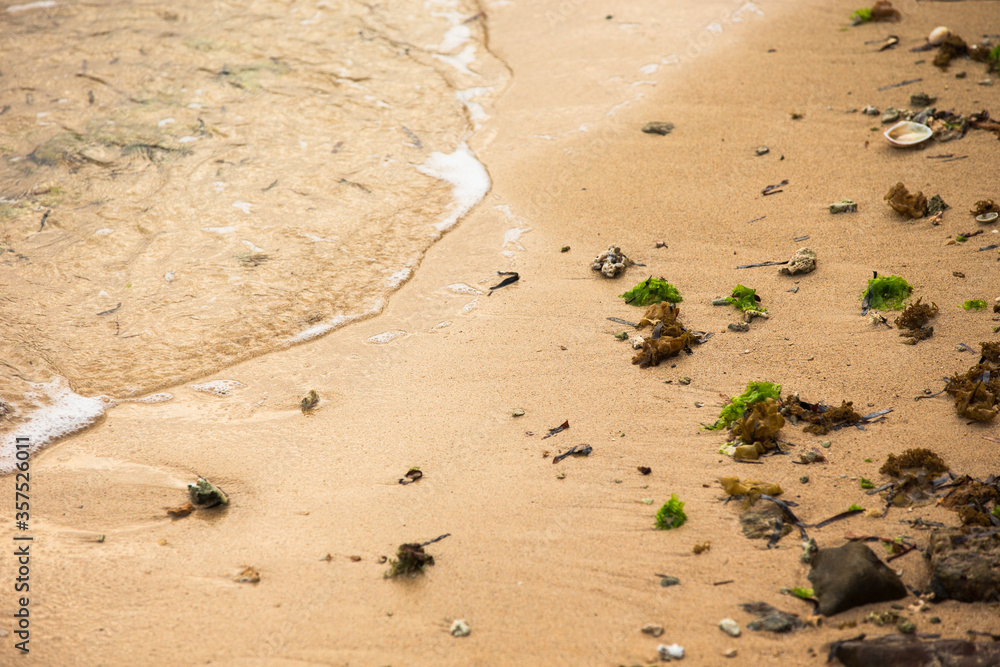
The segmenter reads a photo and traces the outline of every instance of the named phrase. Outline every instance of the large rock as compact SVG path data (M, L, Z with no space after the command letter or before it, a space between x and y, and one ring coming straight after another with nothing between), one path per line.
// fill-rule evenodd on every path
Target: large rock
M891 635L872 640L850 640L839 643L833 647L833 655L846 667L938 667L946 665L950 667L988 667L1000 664L1000 643L973 642L959 639L942 639L931 641L921 641L913 637L905 637L901 635Z
M964 529L951 529L935 530L931 535L926 555L930 559L931 575L929 587L938 599L953 599L967 602L1000 600L1000 536L995 529L985 529L968 527Z
M808 578L813 584L814 592L819 601L819 612L829 617L855 607L867 604L900 599L907 595L907 590L898 576L889 568L881 562L871 549L861 542L850 542L840 547L820 549L812 559Z

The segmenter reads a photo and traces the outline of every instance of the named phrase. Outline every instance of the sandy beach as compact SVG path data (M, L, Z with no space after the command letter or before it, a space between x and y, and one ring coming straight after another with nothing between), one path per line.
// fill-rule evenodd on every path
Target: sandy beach
M810 585L797 532L772 547L741 534L739 502L728 503L718 481L727 475L778 483L804 523L813 525L854 505L879 511L885 503L858 486L861 477L883 485L882 462L911 447L930 447L957 474L983 479L1000 471L999 422L975 423L957 415L951 395L913 400L976 363L982 341L996 341L997 254L998 224L979 224L968 211L981 199L1000 199L996 175L997 133L970 129L962 139L905 150L888 145L880 118L860 113L866 105L907 109L915 92L937 96L937 108L1000 114L1000 85L983 63L959 60L944 71L932 65L933 52L911 52L939 24L972 42L1000 32L996 2L901 2L902 21L847 27L855 3L677 2L481 2L492 73L507 72L468 144L493 183L485 198L425 253L380 313L302 344L251 358L191 382L232 381L224 395L171 385L172 401L118 404L93 426L31 456L31 652L15 649L14 560L0 559L0 663L32 665L659 665L658 644L683 645L685 664L817 665L825 663L831 642L859 635L882 636L897 628L862 622L889 602L857 607L817 622L810 604L780 591ZM764 380L816 403L851 401L861 414L892 408L876 423L814 436L789 423L781 431L792 452L747 465L719 452L728 433L704 429L749 382ZM614 337L644 313L618 296L649 276L665 278L682 293L681 321L713 337L654 368L632 365L633 346ZM873 272L905 277L922 300L939 306L932 337L912 346L862 313L861 296ZM808 532L822 548L841 546L847 533L906 538L924 549L929 533L901 520L961 525L954 511L932 504L857 515ZM946 600L926 612L903 611L920 632L965 639L969 630L1000 633L999 603ZM897 181L952 205L937 222L905 219L882 200ZM786 634L749 631L743 604L758 600L798 615L808 626ZM172 520L165 511L188 502L187 484L204 476L229 493L230 505ZM710 305L739 283L755 288L770 315L735 333L736 309ZM398 545L447 535L426 548L436 562L417 577L384 578ZM787 259L805 245L818 254L815 273L785 277L773 266L737 270L739 265ZM922 590L931 576L927 560L916 550L889 563L908 586ZM591 260L613 244L640 265L611 280L590 269ZM674 494L684 501L687 522L676 530L655 530L655 511ZM857 202L857 212L832 216L828 205L844 198ZM798 454L816 447L828 462L798 466ZM640 131L651 120L676 125L665 137ZM553 463L553 456L585 443L593 452ZM9 546L18 534L11 519L0 522L0 539ZM491 292L500 271L519 273L518 282ZM745 629L732 638L717 627L728 616ZM248 566L260 573L257 584L235 581ZM312 389L321 399L306 413L299 402ZM466 638L448 632L457 618L472 629ZM398 483L412 466L424 474L415 484ZM988 309L966 312L958 304L985 299ZM639 631L649 623L665 628L657 639ZM877 50L889 35L899 36L896 48ZM661 587L661 574L679 578L679 586ZM570 428L543 440L547 431L568 421Z

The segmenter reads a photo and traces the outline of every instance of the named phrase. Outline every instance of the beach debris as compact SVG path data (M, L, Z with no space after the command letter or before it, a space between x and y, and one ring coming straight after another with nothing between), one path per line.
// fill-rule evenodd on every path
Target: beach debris
M685 503L679 500L677 494L671 494L671 498L657 511L656 518L656 528L662 530L668 530L678 528L686 522L687 517L683 509Z
M821 549L813 557L808 578L812 584L818 601L818 611L825 616L830 616L864 604L896 600L906 597L907 590L900 578L877 557L868 546L860 542L849 542L840 547Z
M453 637L465 637L470 635L471 629L468 623L463 619L457 619L452 622L449 632Z
M711 541L707 541L703 543L698 543L693 546L692 551L695 555L699 555L710 550L711 548Z
M190 502L175 508L166 509L167 514L172 518L177 519L185 517L191 514L195 510L195 506Z
M642 127L642 132L649 134L655 134L664 136L670 133L675 127L674 123L658 121L652 121L654 122L649 122Z
M544 439L551 437L569 428L569 423L567 419L564 423L556 427L549 429L548 433L541 438Z
M969 54L969 48L966 42L959 36L955 34L950 34L939 43L938 51L933 60L933 64L943 70L947 70L950 63L954 58L967 55Z
M750 224L766 218L767 217L766 215L762 215L747 221L747 224Z
M760 305L761 298L756 293L755 289L749 288L738 283L730 297L725 298L726 303L734 306L739 310L743 312L752 311L761 313L766 312L766 308Z
M805 627L805 623L796 615L782 611L763 601L751 603L744 603L740 605L744 611L758 617L747 625L747 629L754 631L766 631L778 633L787 633Z
M256 584L260 582L260 575L258 571L251 566L245 566L244 570L234 577L234 581L238 583L247 583Z
M776 496L781 494L782 490L779 484L762 482L755 480L747 479L741 483L738 477L733 476L731 477L724 477L719 480L721 485L729 497L744 497L743 508L748 509L755 504L762 495Z
M919 191L915 194L911 194L902 182L898 182L892 186L883 199L888 202L888 205L898 212L910 219L917 219L922 217L927 213L928 207L928 202L923 193Z
M934 134L934 130L930 127L921 123L905 121L900 121L893 125L884 132L884 135L891 144L898 147L910 147L921 143L931 138Z
M931 534L927 552L930 561L931 577L928 586L936 600L952 599L965 602L994 601L1000 598L1000 570L996 567L1000 559L1000 531L996 528L967 527L963 528L935 529Z
M718 626L725 633L733 637L739 637L742 631L736 621L730 618L725 618L720 620Z
M920 340L928 339L933 333L933 327L928 325L928 321L937 315L939 310L935 303L922 304L922 298L918 298L915 302L911 303L894 322L897 328L901 330L899 335L909 340L903 341L907 344L914 344Z
M560 250L561 253L565 253L570 251L570 246L562 246Z
M393 578L399 576L407 576L414 577L418 574L423 573L426 567L434 564L434 557L424 551L424 547L444 539L451 534L445 534L422 544L414 543L406 543L399 546L396 553L396 558L389 560L390 569L384 574L385 578Z
M985 300L978 299L976 300L967 300L958 306L958 307L963 309L967 311L973 310L977 311L986 310L987 304Z
M885 276L879 277L877 271L872 279L868 279L868 287L862 295L862 302L863 314L867 314L869 309L880 310L902 310L903 302L912 292L912 286L899 276Z
M679 303L683 300L681 295L675 287L662 278L655 278L651 276L645 280L641 282L625 293L618 296L624 299L626 304L638 306L647 306L652 304L666 301L672 303Z
M987 214L1000 212L1000 207L991 199L977 201L975 205L971 211L973 215L978 216Z
M943 490L947 489L940 501L940 505L956 511L963 526L978 526L988 528L1000 525L1000 480L992 475L984 481L976 480L966 475L946 484L943 478L937 488ZM992 511L988 508L992 503Z
M932 215L940 213L951 208L938 193L937 195L932 196L928 203L927 210L927 215Z
M982 342L981 346L982 354L980 361L963 374L955 374L949 380L945 388L947 392L955 397L955 408L959 415L978 421L991 422L1000 411L998 404L998 396L1000 396L1000 342Z
M665 631L662 625L655 624L647 624L641 628L641 632L654 637L657 638L663 635Z
M502 271L498 271L496 275L505 276L509 276L497 284L489 288L490 292L486 295L489 296L496 290L511 285L519 280L519 274L516 272Z
M591 268L595 271L600 271L606 278L614 278L635 263L622 253L620 247L612 245L605 251L599 254L592 262Z
M747 384L745 390L741 395L730 398L728 404L723 407L718 419L713 425L705 427L709 430L721 430L730 426L743 415L749 406L769 398L776 400L780 398L781 385L764 381L752 381Z
M655 244L655 248L659 249L662 248L667 248L668 246L666 242L664 241L656 241Z
M769 266L780 266L788 264L788 260L783 261L769 261L738 266L735 268L740 269L753 268ZM728 305L728 302L724 299L713 300L712 305Z
M831 214L836 214L853 212L857 212L857 203L849 199L844 199L830 205L829 210Z
M315 390L311 390L300 400L300 406L303 413L313 410L318 404L320 400L319 394Z
M783 399L782 414L809 423L803 428L804 432L820 435L824 435L843 426L857 424L864 418L853 409L853 401L843 401L840 407L833 407L819 403L814 404L801 400L797 393Z
M789 184L789 181L786 179L779 182L781 183L766 186L761 192L762 196L766 196L778 193L784 191L780 188Z
M207 508L229 504L229 498L227 494L208 480L204 478L199 477L196 483L188 484L188 489L192 502L196 505L201 505Z
M770 151L769 147L761 145L763 146L758 146L755 150L756 156L762 156L768 154Z
M866 640L863 634L858 637L832 642L828 662L836 658L846 667L868 667L875 665L882 667L912 667L916 665L986 665L1000 663L1000 644L993 642L977 642L959 639L940 639L924 640L893 634Z
M639 327L637 324L620 318L614 317L608 317L607 320L635 328Z
M796 251L794 255L788 260L787 265L778 270L779 273L785 275L799 275L811 273L815 270L817 256L814 250L807 247L803 247ZM856 204L854 209L856 211Z
M552 462L555 464L572 455L575 456L588 456L592 451L592 446L584 444L582 445L575 445L566 452L554 457Z
M638 326L655 325L650 338L643 339L641 350L633 357L632 363L644 368L657 365L662 361L683 351L689 351L692 344L700 344L708 340L708 335L700 335L686 329L679 321L679 308L664 302L650 307Z
M994 211L982 214L976 216L976 221L983 223L989 223L994 222L1000 217L1000 213Z
M681 646L675 643L670 645L660 644L657 649L661 661L679 660L684 658L685 652L684 647Z
M402 485L412 484L419 480L423 477L423 474L419 467L411 467L404 476L404 478L399 478L398 483Z
M762 401L754 403L731 425L731 436L734 442L739 440L744 444L737 444L732 455L735 460L756 460L762 455L772 450L778 449L776 438L777 433L785 424L784 418L779 411L780 407L778 401L772 398L766 398Z

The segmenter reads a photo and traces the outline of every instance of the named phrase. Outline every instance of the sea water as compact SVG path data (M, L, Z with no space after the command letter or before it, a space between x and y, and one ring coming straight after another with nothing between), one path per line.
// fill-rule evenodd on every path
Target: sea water
M97 3L39 2L8 7L3 13L4 47L0 140L0 472L10 471L15 435L28 435L35 448L97 421L108 406L202 377L240 360L304 342L382 310L389 295L411 276L428 247L482 199L491 185L486 171L467 144L505 84L505 69L486 49L484 18L470 0L399 0L375 5L343 0L300 1L256 0L237 6L186 0L156 5L110 0Z

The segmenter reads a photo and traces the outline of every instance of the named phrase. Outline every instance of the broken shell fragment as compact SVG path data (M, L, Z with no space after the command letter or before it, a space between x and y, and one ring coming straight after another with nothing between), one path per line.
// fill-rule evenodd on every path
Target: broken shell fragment
M925 141L931 137L933 133L930 127L925 125L908 121L900 121L888 129L884 134L886 138L892 145L900 147L907 147L916 145Z
M949 28L942 26L940 26L931 31L928 37L928 43L934 46L940 45L951 34Z
M983 223L988 223L996 221L1000 217L1000 213L994 212L989 212L984 214L976 216L976 221Z
M845 199L834 203L829 206L829 210L831 214L836 214L852 212L857 212L857 203L849 199Z
M613 278L623 272L628 267L635 263L622 253L620 247L616 246L609 246L608 250L597 256L593 261L591 267L595 271L600 271L606 278Z
M789 260L787 264L779 269L779 273L786 275L808 274L815 270L817 257L816 253L806 246L798 250Z

